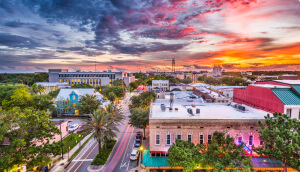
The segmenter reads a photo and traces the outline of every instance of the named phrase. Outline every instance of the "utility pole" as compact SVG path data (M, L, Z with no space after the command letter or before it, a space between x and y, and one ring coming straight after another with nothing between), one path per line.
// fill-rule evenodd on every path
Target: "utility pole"
M175 58L172 58L172 72L175 73Z

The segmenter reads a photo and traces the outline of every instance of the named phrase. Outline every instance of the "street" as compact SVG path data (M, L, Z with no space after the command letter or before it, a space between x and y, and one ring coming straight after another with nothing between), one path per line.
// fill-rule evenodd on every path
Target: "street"
M120 107L122 112L126 117L122 124L119 125L119 133L117 133L118 137L118 140L108 160L107 161L105 166L101 167L101 169L94 169L89 167L91 163L98 153L98 146L97 142L94 138L90 139L88 143L84 147L77 155L63 172L73 172L92 171L113 172L111 171L120 172L127 172L128 170L137 166L137 161L130 161L129 157L132 150L134 146L135 135L137 131L140 131L140 129L136 129L132 127L128 124L128 116L130 113L128 107L130 97L126 96L124 100L121 102Z

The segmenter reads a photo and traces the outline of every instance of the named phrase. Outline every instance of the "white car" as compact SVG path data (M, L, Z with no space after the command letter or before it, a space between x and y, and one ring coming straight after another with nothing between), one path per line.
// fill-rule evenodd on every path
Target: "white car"
M70 126L68 130L70 131L68 132L72 132L78 129L79 128L79 124L72 124L74 125Z
M137 160L139 156L140 151L138 150L140 149L134 148L131 153L130 156L130 160Z

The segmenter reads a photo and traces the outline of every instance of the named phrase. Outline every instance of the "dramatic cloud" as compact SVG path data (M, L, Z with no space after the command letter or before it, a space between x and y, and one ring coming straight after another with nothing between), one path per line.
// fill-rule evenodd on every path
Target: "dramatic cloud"
M170 58L176 58L176 64L179 69L188 70L210 70L214 64L220 64L227 70L260 70L264 68L268 70L281 70L284 66L289 68L285 70L296 70L299 66L300 50L299 41L300 2L296 0L206 0L201 1L185 0L93 0L84 1L80 0L67 1L45 0L27 0L25 1L0 1L0 72L35 71L41 71L58 67L74 69L93 70L96 62L98 70L128 70L132 71L149 70L169 70L171 65Z

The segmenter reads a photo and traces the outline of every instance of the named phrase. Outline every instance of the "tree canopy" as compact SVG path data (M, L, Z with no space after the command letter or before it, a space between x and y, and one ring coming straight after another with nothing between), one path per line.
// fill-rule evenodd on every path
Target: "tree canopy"
M285 114L275 112L272 117L268 114L265 118L265 123L259 121L259 125L262 129L258 131L260 135L260 140L263 141L262 146L255 147L254 151L261 155L268 155L273 157L278 160L282 160L284 167L284 171L287 171L287 166L291 166L291 167L300 171L300 160L299 162L300 156L300 121L296 119L291 119Z
M189 141L185 141L176 139L176 142L168 149L168 153L169 155L167 158L167 160L170 166L173 167L183 167L183 171L186 172L193 172L195 167L199 166L202 158L202 156L200 152L198 147L195 146L195 144Z
M76 106L76 109L79 110L79 113L89 114L93 112L97 109L98 109L101 104L101 103L97 98L95 95L90 95L86 94L86 95L81 96L79 100L79 102Z
M48 77L49 77L48 73L39 73L35 74L31 73L15 74L11 74L3 73L5 74L0 74L0 83L18 83L25 84L30 86L37 82L48 82Z
M148 91L144 92L136 96L133 96L130 98L131 102L130 108L142 107L143 108L149 108L150 106L151 101L155 102L156 98L156 93L153 91Z
M49 121L49 115L43 111L35 111L31 109L27 108L22 111L19 107L8 111L0 111L0 124L1 128L0 137L0 144L2 145L6 139L9 144L0 148L1 155L0 158L0 171L7 169L11 169L15 165L22 164L26 164L30 167L38 165L39 166L43 166L49 163L50 159L49 157L51 154L56 155L60 154L60 150L61 144L55 142L51 143L50 141L55 135L60 133L59 129L54 125L52 121Z
M149 123L149 109L147 108L148 109L140 108L134 108L130 109L130 111L131 114L127 117L129 117L129 123L127 124L131 124L130 125L138 128L142 128L144 131L144 138L145 136L145 129Z
M216 170L221 171L226 171L225 168L232 168L233 171L250 171L254 167L251 163L252 158L250 156L246 155L246 153L244 149L245 144L243 143L237 145L234 141L234 138L229 135L228 135L224 132L219 132L215 131L213 134L212 142L204 144L198 145L202 154L202 164L204 168L208 167L212 167Z

